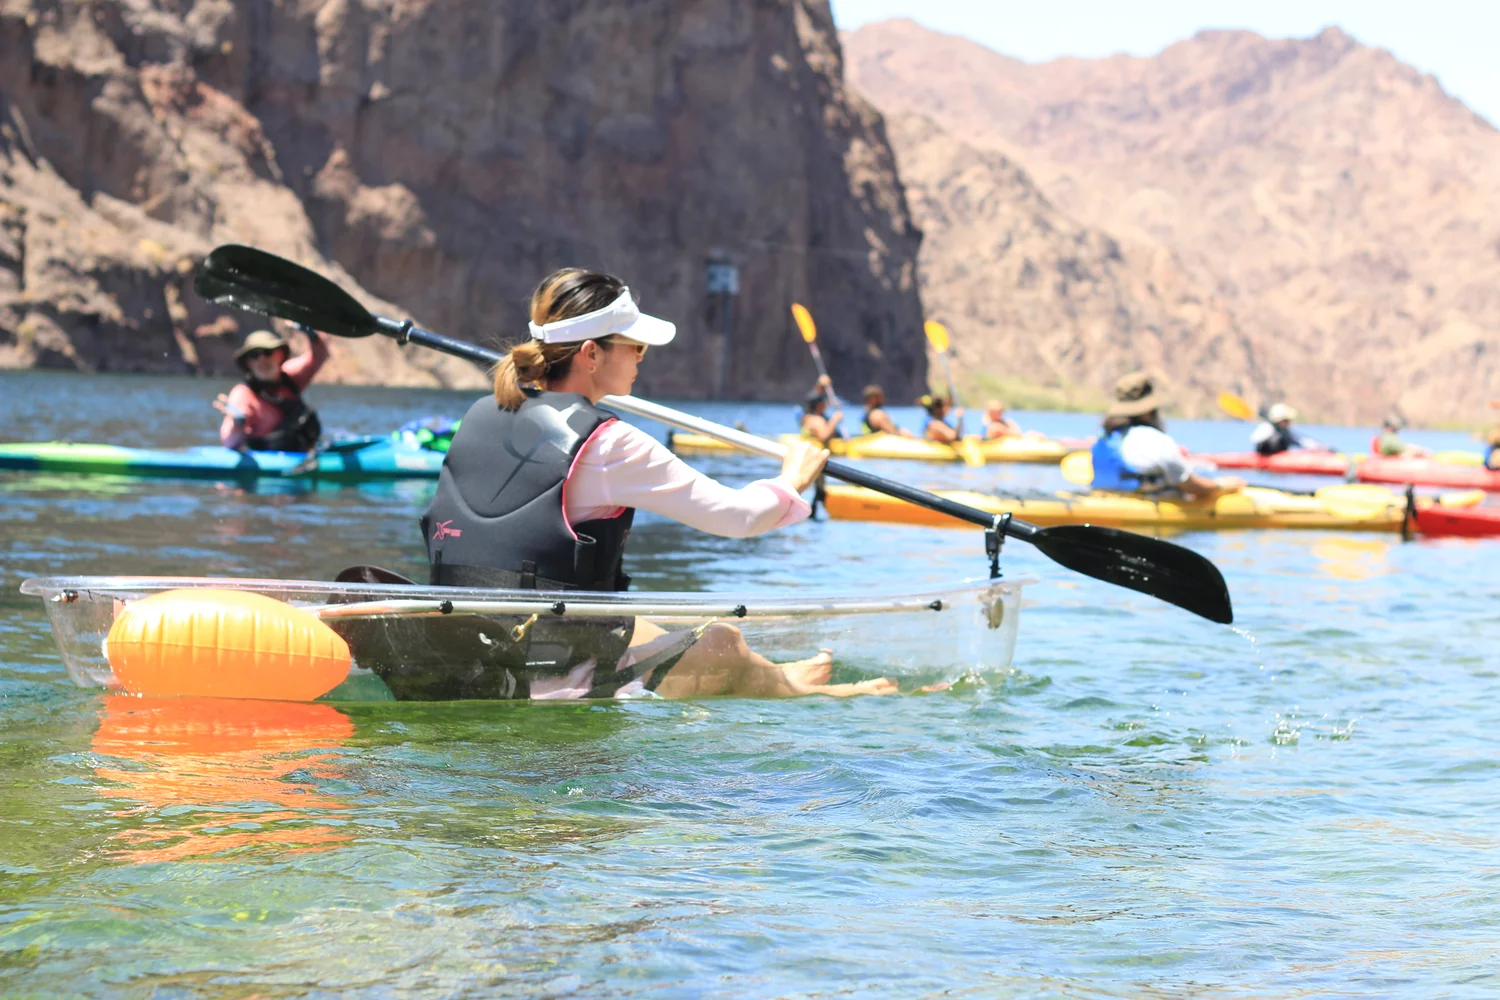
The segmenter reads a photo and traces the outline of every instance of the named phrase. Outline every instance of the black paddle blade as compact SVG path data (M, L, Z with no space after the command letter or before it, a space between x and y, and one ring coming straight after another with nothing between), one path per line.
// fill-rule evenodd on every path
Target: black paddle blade
M334 582L343 583L358 583L415 585L414 581L398 573L377 566L367 565L359 565L344 569L335 578Z
M375 317L347 292L330 280L306 268L280 257L252 247L231 244L218 247L206 257L194 278L194 287L200 296L216 303L290 320L341 337L366 337L376 332Z
M1196 552L1156 538L1111 528L1087 525L1071 525L1040 529L1029 541L1055 562L1080 573L1166 601L1209 620L1230 625L1234 618L1228 588L1215 564Z

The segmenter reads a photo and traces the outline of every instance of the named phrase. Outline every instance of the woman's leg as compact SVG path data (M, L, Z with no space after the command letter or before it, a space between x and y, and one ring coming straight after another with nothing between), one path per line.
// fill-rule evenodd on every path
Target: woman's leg
M707 627L697 641L673 665L657 687L655 692L666 699L730 695L753 697L788 697L815 693L839 696L894 693L897 685L885 678L847 684L827 684L832 666L832 652L825 650L812 658L778 665L749 649L738 627L716 622ZM639 661L651 655L651 647L670 643L676 636L650 623L638 621L630 648Z

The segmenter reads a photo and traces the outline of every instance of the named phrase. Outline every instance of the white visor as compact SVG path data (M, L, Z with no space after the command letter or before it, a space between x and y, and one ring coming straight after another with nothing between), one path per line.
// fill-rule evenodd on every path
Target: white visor
M530 323L529 327L532 338L545 343L568 343L602 339L612 335L619 335L646 345L656 346L665 345L674 339L676 330L672 323L640 312L626 287L612 304L602 309L578 316L541 325Z

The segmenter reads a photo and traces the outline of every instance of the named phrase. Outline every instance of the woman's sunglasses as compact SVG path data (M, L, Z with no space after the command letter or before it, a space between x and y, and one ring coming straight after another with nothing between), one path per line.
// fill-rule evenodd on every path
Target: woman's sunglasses
M621 347L632 348L635 350L637 359L643 359L647 351L649 345L611 339L605 342L614 347Z
M277 351L264 349L255 349L245 353L242 357L245 361L253 361L274 355Z

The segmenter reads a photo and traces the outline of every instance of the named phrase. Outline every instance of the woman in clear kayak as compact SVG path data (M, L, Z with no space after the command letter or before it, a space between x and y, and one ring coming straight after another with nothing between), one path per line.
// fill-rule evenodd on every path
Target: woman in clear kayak
M269 330L258 330L248 335L234 357L246 380L215 399L214 407L225 415L220 428L221 443L228 448L264 451L309 451L315 447L322 430L316 412L306 404L301 395L330 356L328 342L321 333L303 328L309 340L309 351L292 358L286 340Z
M625 590L630 582L621 565L634 512L641 508L716 535L746 538L796 523L811 514L802 494L822 471L828 452L807 439L791 445L779 475L733 490L690 468L658 441L597 405L605 395L630 393L647 348L671 343L675 325L641 313L621 280L599 272L564 268L541 281L530 302L530 339L514 346L495 372L494 393L471 406L452 440L433 500L422 520L432 583L441 585L600 591ZM786 696L814 693L841 695L892 692L896 686L886 679L830 685L831 650L795 663L776 664L748 649L738 628L718 622L692 633L669 633L649 622L623 616L612 631L592 623L536 622L525 644L471 649L477 671L504 672L506 696L538 698L625 697L650 692L665 697L717 695Z
M1165 432L1159 411L1169 400L1157 387L1158 378L1149 372L1135 372L1118 379L1114 390L1115 402L1107 412L1101 435L1092 448L1093 477L1092 485L1094 489L1150 493L1173 491L1189 499L1207 498L1244 489L1245 481L1236 477L1211 478L1201 475L1187 458L1181 446Z

